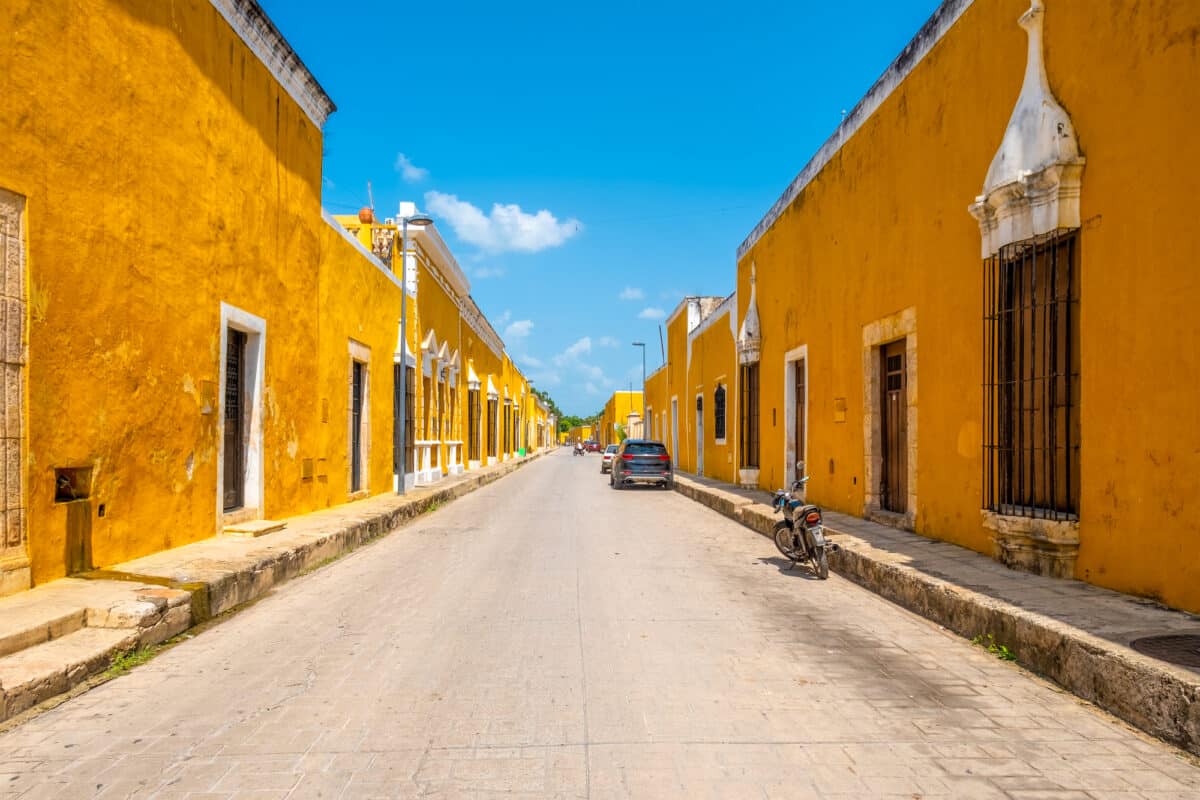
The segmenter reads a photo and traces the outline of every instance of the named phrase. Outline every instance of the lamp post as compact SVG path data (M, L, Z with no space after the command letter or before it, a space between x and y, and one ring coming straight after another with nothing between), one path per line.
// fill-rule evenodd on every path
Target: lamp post
M645 343L641 342L633 342L631 346L640 347L642 352L642 363L643 383L642 392L643 396L642 401L642 417L643 429L642 436L644 439L647 427L646 412L646 400L645 396L646 392L645 354Z
M399 393L394 421L393 437L394 461L397 465L397 494L405 494L405 465L406 445L407 340L408 270L407 266L408 244L407 226L423 227L434 222L428 215L417 212L400 218L402 230L401 265L402 299L401 316Z

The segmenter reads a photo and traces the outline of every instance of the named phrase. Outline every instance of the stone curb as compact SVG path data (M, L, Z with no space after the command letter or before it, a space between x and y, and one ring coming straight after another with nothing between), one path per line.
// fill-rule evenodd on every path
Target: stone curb
M830 568L853 582L968 639L990 634L1017 654L1018 663L1144 731L1193 754L1200 755L1200 675L1148 657L1122 645L1101 638L1073 626L876 556L870 543L827 524L826 528L842 549L830 555ZM734 493L722 491L676 475L675 490L769 538L776 517L768 506Z
M137 570L138 561L87 574L90 579L134 581L166 588L147 587L134 602L121 603L100 614L80 610L76 616L87 615L86 625L76 625L74 639L66 635L30 645L50 647L44 652L18 648L10 652L30 663L19 679L0 687L0 723L67 692L108 668L114 656L137 648L160 643L212 617L262 597L275 586L303 575L306 571L391 532L430 510L499 480L550 451L539 452L516 461L502 462L497 468L466 474L463 479L415 498L371 498L380 509L366 509L356 517L300 534L306 541L283 546L271 545L271 534L246 543L256 547L249 554L250 561L233 570L204 562L204 558L188 560L173 568ZM151 559L162 560L170 557L158 553Z

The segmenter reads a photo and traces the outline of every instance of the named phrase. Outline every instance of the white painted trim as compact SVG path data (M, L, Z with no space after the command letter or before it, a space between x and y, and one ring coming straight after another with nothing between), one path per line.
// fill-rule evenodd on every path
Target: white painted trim
M975 0L945 0L836 129L809 161L738 248L737 256L738 262L752 249L807 186L907 77L970 6Z
M678 468L679 464L679 426L678 399L678 395L671 395L671 411L672 459L674 468Z
M318 129L322 128L328 117L336 108L333 102L284 37L255 0L209 0L213 6L256 57L264 64L281 86L296 102Z
M371 352L370 347L353 339L348 339L348 360L347 453L348 457L347 470L347 493L356 496L365 493L369 494L370 486L370 463L371 441L370 408L370 391L371 381L370 370ZM349 449L353 439L353 370L355 361L363 364L363 395L360 419L360 450L359 457L361 471L359 490L351 490L353 459Z
M226 355L228 343L228 330L232 328L247 334L245 360L247 367L245 394L246 402L245 449L244 506L233 513L255 519L263 518L265 476L264 472L263 405L265 370L265 345L267 326L265 319L221 301L218 361L218 389L216 401L217 408L218 436L215 533L219 533L224 526L226 515L223 496L224 480L224 405L226 378Z
M811 430L809 423L809 413L811 405L808 399L810 395L808 349L806 344L786 352L783 359L784 367L784 394L785 438L784 469L783 473L784 485L790 486L795 464L799 460L804 460L806 475L812 471L808 460L807 453ZM795 451L795 408L796 402L793 364L803 358L805 371L804 378L806 396L804 405L805 411L804 425L806 434L804 443L805 453L799 454L799 459Z
M695 393L695 399L699 400L700 408L694 410L696 422L695 434L696 446L695 469L695 474L702 476L704 474L703 469L704 445L703 437L704 433L703 418L705 404L703 391Z
M360 255L386 276L398 288L403 287L400 279L352 234L332 216L329 212L322 208L321 213L322 219L338 233L343 240L347 242L358 251Z

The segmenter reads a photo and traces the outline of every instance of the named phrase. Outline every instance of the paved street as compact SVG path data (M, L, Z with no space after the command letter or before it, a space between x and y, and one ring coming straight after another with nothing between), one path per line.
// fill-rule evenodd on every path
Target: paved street
M1200 798L1200 769L1099 712L836 576L818 583L804 569L783 573L771 542L677 494L656 490L610 491L596 455L576 459L564 449L300 580L130 673L0 736L0 798L139 797L174 798L558 797L805 798L811 797L1094 798Z

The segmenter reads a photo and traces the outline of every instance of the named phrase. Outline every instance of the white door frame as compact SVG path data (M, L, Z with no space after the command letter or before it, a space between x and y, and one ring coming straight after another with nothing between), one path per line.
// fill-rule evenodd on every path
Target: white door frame
M784 399L785 433L784 466L785 485L790 485L796 461L804 460L806 472L811 472L807 454L808 441L811 437L811 429L809 425L809 414L810 404L807 397L811 395L809 381L809 364L807 352L807 343L788 351L784 356ZM796 403L793 364L801 359L804 363L805 372L804 379L806 396L804 400L805 417L804 422L806 436L804 444L806 452L797 454L795 450L795 411Z
M216 532L220 533L226 524L264 518L263 393L265 369L266 320L239 308L221 301L220 318L218 372L218 388L216 410L219 432L218 437L216 497ZM226 379L226 355L230 328L246 333L246 349L243 360L245 405L243 429L244 455L243 507L227 514L224 507L224 402Z
M701 392L696 394L697 405L696 410L696 462L695 469L697 475L703 475L704 444L703 407L703 393Z
M678 410L678 399L677 395L672 395L671 402L672 454L673 467L677 469L679 465L679 457L678 453L679 439Z

